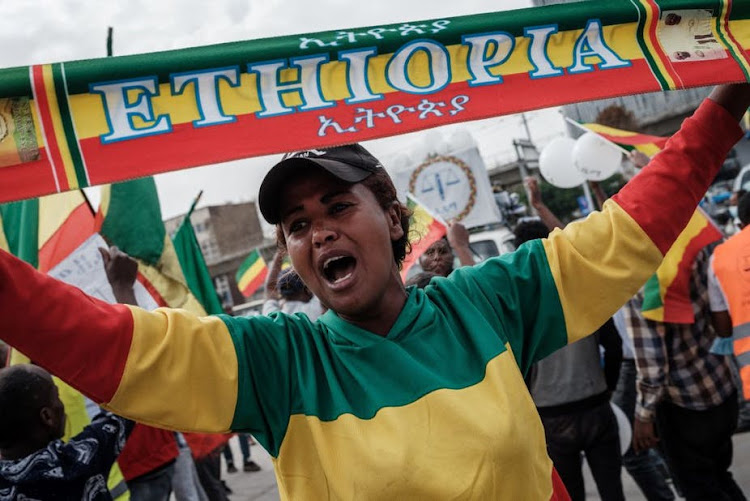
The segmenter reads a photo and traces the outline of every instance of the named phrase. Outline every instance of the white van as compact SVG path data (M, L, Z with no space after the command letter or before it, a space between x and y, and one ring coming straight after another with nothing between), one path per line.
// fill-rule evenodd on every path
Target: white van
M470 233L469 240L469 244L476 261L481 262L491 257L513 252L516 248L514 244L514 235L512 231L505 226L499 226L494 228L475 233Z

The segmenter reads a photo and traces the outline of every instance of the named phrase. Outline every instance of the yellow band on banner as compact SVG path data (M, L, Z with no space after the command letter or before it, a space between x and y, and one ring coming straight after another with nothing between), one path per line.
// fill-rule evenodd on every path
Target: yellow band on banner
M370 140L445 125L582 101L672 89L750 80L750 63L743 51L750 45L750 7L740 2L699 0L622 0L609 2L586 2L484 14L296 35L149 54L41 65L0 71L0 98L13 103L20 123L29 124L13 142L18 145L0 171L0 203L74 188L109 183L197 166L309 148L321 148Z

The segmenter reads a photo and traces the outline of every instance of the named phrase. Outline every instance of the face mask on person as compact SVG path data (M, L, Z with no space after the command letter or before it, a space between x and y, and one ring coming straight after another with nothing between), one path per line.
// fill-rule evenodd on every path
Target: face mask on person
M737 219L738 217L738 207L736 206L730 206L728 209L728 210L730 214L733 219Z

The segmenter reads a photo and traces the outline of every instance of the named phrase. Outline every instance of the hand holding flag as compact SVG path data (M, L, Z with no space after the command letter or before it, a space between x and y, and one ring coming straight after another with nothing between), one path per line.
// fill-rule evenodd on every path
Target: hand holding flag
M410 235L411 251L403 261L401 275L402 279L405 280L409 270L430 245L446 235L447 225L439 216L432 214L426 206L418 201L411 193L407 193L407 206L412 212L409 229Z

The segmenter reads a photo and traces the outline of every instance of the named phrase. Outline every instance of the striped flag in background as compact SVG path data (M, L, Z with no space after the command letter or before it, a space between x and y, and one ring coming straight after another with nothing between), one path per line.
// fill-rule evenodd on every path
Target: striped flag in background
M437 241L446 235L446 225L442 222L438 216L432 214L426 206L418 201L411 193L407 193L407 206L412 211L412 215L410 219L409 239L411 244L411 251L406 257L402 265L401 277L405 280L409 270L430 245Z
M46 273L67 256L94 233L94 216L83 194L79 190L0 205L0 247L10 252Z
M186 309L198 315L205 315L206 311L189 289L173 244L166 232L162 219L158 195L153 178L148 177L102 187L101 203L96 216L96 228L110 245L115 245L132 257L138 260L138 280L148 291L159 306Z
M653 136L615 128L595 123L583 123L582 126L589 130L598 134L607 140L629 151L634 149L640 151L648 156L652 156L661 151L668 139L667 137Z
M252 251L241 265L236 275L237 284L239 289L245 297L249 297L264 283L268 273L268 269L259 251L256 249Z
M654 321L689 324L694 322L694 315L690 297L690 278L693 260L704 247L723 238L722 232L700 208L697 208L687 226L667 253L657 271L644 286L644 299L642 311L644 317ZM669 138L648 135L614 128L593 123L584 123L584 127L625 149L636 149L649 156L653 156L663 148Z
M723 238L723 234L703 211L698 207L688 224L665 256L663 262L644 287L644 299L642 309L643 316L648 319L661 322L680 323L693 323L695 318L690 296L690 279L693 261L699 252L706 246Z

